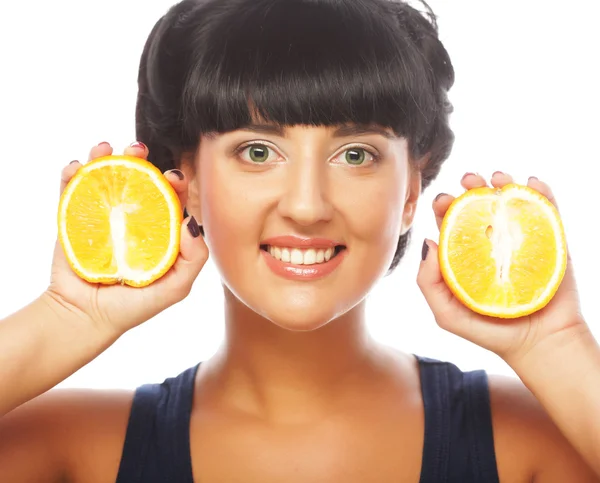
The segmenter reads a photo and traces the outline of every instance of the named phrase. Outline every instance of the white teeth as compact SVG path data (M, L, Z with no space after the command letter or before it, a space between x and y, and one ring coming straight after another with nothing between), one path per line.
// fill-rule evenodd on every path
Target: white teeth
M316 252L314 249L310 249L305 251L304 255L303 264L308 265L315 264L316 262L317 254L316 256Z
M333 256L335 252L334 248L322 249L313 249L283 248L279 247L269 246L268 251L270 255L277 259L286 263L291 263L297 265L311 265L323 263L329 261Z
M292 249L291 254L291 263L294 264L303 264L303 261L304 257L302 252L298 249Z

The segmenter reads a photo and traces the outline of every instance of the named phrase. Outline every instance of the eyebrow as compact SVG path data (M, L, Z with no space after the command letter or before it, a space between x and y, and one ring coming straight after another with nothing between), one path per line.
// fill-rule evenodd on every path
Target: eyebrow
M380 135L388 139L392 139L396 137L396 136L385 129L381 127L377 126L353 125L345 125L338 128L334 133L334 137L343 137L375 134Z
M370 125L343 125L336 129L333 134L334 137L345 137L376 134L384 137L387 139L393 139L397 137L382 127ZM281 137L285 137L285 131L282 126L274 124L258 124L254 123L245 126L240 129L244 130L264 134L276 135Z

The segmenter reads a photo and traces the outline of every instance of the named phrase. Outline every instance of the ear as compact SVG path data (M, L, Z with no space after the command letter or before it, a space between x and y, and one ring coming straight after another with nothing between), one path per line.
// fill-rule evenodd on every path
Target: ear
M179 168L183 173L188 182L188 200L185 208L188 214L189 215L193 215L199 224L202 225L201 213L202 214L200 201L199 182L197 175L197 171L195 163L196 157L194 153L184 153L180 159Z
M409 181L406 195L402 221L402 235L406 234L412 226L416 212L417 206L421 193L421 185L422 181L421 170L414 168L409 170Z

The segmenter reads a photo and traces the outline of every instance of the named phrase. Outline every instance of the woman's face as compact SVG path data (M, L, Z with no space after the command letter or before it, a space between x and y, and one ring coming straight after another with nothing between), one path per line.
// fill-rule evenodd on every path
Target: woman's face
M313 330L344 314L362 301L373 286L388 271L399 237L411 225L420 189L420 175L410 167L406 140L393 136L390 130L379 129L365 130L350 126L331 127L295 126L281 129L271 124L259 124L243 130L202 138L190 191L190 210L203 224L211 256L221 274L224 284L239 300L258 314L288 330Z

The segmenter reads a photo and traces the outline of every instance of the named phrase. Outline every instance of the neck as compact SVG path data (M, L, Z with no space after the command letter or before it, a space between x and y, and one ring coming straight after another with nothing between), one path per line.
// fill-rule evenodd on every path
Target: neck
M231 293L226 293L226 342L213 361L212 379L220 389L222 398L247 411L274 416L284 408L287 413L300 411L305 414L330 401L334 394L339 394L341 386L372 370L373 346L365 327L364 302L339 318L314 331L296 332L283 329L261 317L236 299Z

